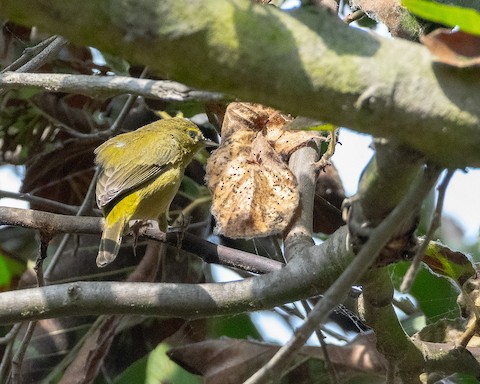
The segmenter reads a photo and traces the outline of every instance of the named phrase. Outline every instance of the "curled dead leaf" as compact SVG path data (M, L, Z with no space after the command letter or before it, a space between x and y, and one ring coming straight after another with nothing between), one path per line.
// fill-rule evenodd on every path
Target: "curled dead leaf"
M297 149L308 144L312 140L326 140L319 131L289 131L284 128L293 119L274 109L257 104L235 102L228 106L223 120L222 131L222 143L218 149L213 152L208 162L206 179L213 196L212 211L217 223L215 232L231 238L244 238L261 237L281 233L291 221L299 203L296 179L288 167L286 162L291 154Z
M460 31L452 31L448 29L438 29L427 35L420 38L421 41L430 51L436 57L436 61L453 66L463 68L480 65L480 37Z
M266 127L268 123L272 125L283 125L292 119L272 108L259 104L240 102L233 102L227 107L224 118L222 128L222 139L225 140L235 132L241 130L259 131Z
M226 384L241 383L248 379L252 374L266 364L278 350L281 346L249 340L243 340L224 337L216 340L206 340L170 349L167 354L171 359L188 371L203 376L204 383L215 384ZM330 362L338 368L337 372L341 373L343 377L352 379L348 382L355 382L355 376L368 373L371 383L384 382L375 380L375 375L385 375L387 363L385 359L377 350L375 346L376 339L372 333L358 336L347 345L341 346L327 344L324 350L320 347L308 346L302 347L296 356L288 374L288 381L285 377L281 382L309 383L329 382L319 380L323 365L315 365L326 358L323 351L327 351Z
M290 221L298 205L299 199L295 177L262 135L257 135L253 132L240 131L231 136L230 145L221 147L212 154L207 166L207 178L209 186L213 193L212 212L217 221L216 232L232 238L246 238L266 236L283 231ZM245 142L253 138L249 144Z

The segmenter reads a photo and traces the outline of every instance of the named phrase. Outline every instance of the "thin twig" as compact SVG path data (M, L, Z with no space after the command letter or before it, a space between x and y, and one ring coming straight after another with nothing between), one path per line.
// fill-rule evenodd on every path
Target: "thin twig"
M129 94L129 95L119 114L116 118L114 122L111 126L106 132L109 136L103 136L106 137L113 136L119 131L127 116L139 96L136 94ZM148 67L144 67L139 77L140 82L146 75L148 71Z
M314 331L319 342L322 350L325 363L325 367L329 375L330 383L338 384L338 379L336 374L335 367L331 361L327 345L325 342L324 336L320 327L317 327ZM310 304L306 300L302 300L301 302L304 309L307 315L311 312L312 308Z
M67 40L60 36L56 36L52 41L45 49L40 52L31 60L20 67L14 72L20 73L31 72L36 70L48 61L48 60L57 55L68 42Z
M96 169L95 173L91 181L85 197L75 216L81 216L88 212L92 210L92 206L93 196L95 192L95 186L97 178L99 173L99 169ZM45 276L48 281L56 265L68 242L70 238L71 234L67 233L63 237L45 272Z
M14 192L0 190L0 199L5 198L15 199L29 202L30 203L38 204L43 206L60 212L66 214L75 214L78 210L79 206L74 206L62 203L52 200L41 197L35 196L30 194Z
M172 224L172 227L175 227L182 226L183 218L188 218L190 215L197 207L205 204L211 202L211 196L209 195L205 195L207 196L202 196L195 199L188 205L183 209L182 210L176 219Z
M286 304L275 308L274 309L277 313L283 317L286 316L295 316L301 319L304 319L305 317L296 306L291 307L291 304ZM283 315L280 311L284 312L284 314Z
M16 70L31 60L48 46L55 40L56 36L51 36L41 42L35 46L25 48L21 56L9 65L3 69L0 73L4 73L8 71L14 71Z
M134 78L123 76L99 76L64 74L17 73L15 72L4 72L0 76L0 87L4 89L14 89L24 87L32 87L44 89L53 92L57 92L81 94L97 98L102 97L106 98L124 94L131 94L151 99L156 99L171 102L202 101L215 101L224 100L226 97L219 93L205 91L193 89L183 84L167 80L154 80L150 79Z
M15 337L18 332L19 328L21 327L21 323L18 323L14 324L8 333L4 336L0 338L0 345L4 345L10 343L14 337Z
M397 299L394 297L392 300L393 305L399 309L407 315L411 316L418 312L419 311L411 301L408 297Z
M317 337L319 341L322 350L326 368L329 375L330 381L330 383L337 384L339 383L335 369L335 367L332 363L330 359L328 348L321 330L316 330Z
M446 190L455 170L449 169L438 187L438 194L436 207L431 220L429 228L423 241L419 247L413 259L411 264L404 277L399 290L404 293L409 292L421 267L421 263L425 252L437 229L440 227L443 207Z
M284 369L289 365L296 353L300 349L317 326L327 317L329 313L337 304L346 298L353 284L367 271L383 248L388 242L399 226L412 217L412 213L419 209L420 204L433 186L440 171L435 167L427 167L417 177L414 183L405 196L393 211L371 233L370 237L350 264L336 281L329 288L322 299L315 306L305 321L288 343L281 348L268 363L248 379L244 384L260 384L276 382Z
M29 61L15 71L18 73L30 72L38 69L44 64L52 57L58 54L61 50L68 42L67 40L60 36L56 36L51 42L51 43L47 46Z
M5 207L0 206L0 225L12 225L41 230L54 235L62 233L101 234L103 227L103 219L96 217L77 217L19 208ZM182 249L196 254L208 263L216 263L260 274L281 270L284 264L274 260L213 243L187 232L184 235L185 240L182 244ZM165 242L173 245L177 244L176 233L170 232L165 234L157 229L149 227L142 227L139 231L140 235L153 240Z
M480 323L480 312L475 302L472 298L470 292L468 292L463 285L461 289L462 294L467 307L471 313L466 329L462 335L456 340L455 344L460 348L466 348L468 344L471 339L478 331L478 327Z
M19 384L22 382L21 377L21 368L24 358L26 351L32 336L35 328L37 324L37 321L29 322L26 332L19 348L15 354L12 360L12 372L11 376L12 380L12 384Z
M67 44L67 40L59 36L54 36L51 40L47 38L48 44L44 43L39 44L38 48L31 51L24 52L25 57L21 58L17 61L13 63L2 71L0 78L4 76L4 72L12 69L16 69L16 73L22 73L34 71L41 67L44 64L52 57L56 55ZM0 96L4 94L8 91L5 87L1 87ZM36 54L30 58L33 52ZM29 60L25 62L25 61L28 56ZM19 64L22 67L16 68Z
M51 239L50 235L42 232L40 236L41 237L40 242L40 253L35 263L34 270L36 274L37 282L37 287L41 287L45 285L43 270L43 261L47 258L48 244Z
M24 323L15 323L11 329L5 336L1 338L1 343L2 345L6 344L0 365L0 383L4 383L7 382L7 378L9 375L9 368L11 368L11 362L13 351L14 342L23 324Z
M350 341L350 339L344 335L343 335L328 328L326 326L320 325L320 328L322 332L330 336L339 340L339 341L348 342Z
M1 363L0 364L0 381L1 383L5 383L7 382L7 378L10 376L11 362L13 351L13 347L14 343L12 342L8 344L4 350ZM21 325L23 324L21 323L17 323Z
M138 98L138 94L129 94L126 101L115 120L112 124L109 129L103 131L99 131L94 133L83 133L75 130L55 119L55 123L59 125L64 131L68 133L72 136L77 139L88 140L105 139L113 136L117 134L131 109ZM140 81L146 74L148 69L145 67L140 75L140 79L129 79L132 80L136 80ZM53 116L48 118L53 119ZM90 78L92 76L86 76Z
M37 321L31 321L28 325L25 335L19 347L12 360L12 383L14 384L21 383L21 369L24 359L26 351L30 342L37 323ZM41 236L39 254L34 269L36 273L38 287L44 287L43 266L43 261L47 256L48 244L50 240L50 236L41 232Z

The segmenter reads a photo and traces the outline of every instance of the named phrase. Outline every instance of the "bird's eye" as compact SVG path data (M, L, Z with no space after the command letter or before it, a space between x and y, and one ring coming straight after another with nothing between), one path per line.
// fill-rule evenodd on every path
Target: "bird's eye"
M192 130L191 130L189 131L188 132L189 136L193 139L196 139L198 135L196 134L198 133Z

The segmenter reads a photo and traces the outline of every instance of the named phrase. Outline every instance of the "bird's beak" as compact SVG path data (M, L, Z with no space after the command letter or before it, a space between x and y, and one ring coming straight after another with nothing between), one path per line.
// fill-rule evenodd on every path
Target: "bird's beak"
M218 147L219 145L219 144L214 142L214 141L207 139L204 138L202 141L203 145L206 147Z

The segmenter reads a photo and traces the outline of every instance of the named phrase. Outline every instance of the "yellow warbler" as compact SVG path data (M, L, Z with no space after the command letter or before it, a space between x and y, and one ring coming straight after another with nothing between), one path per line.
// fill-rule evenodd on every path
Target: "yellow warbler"
M135 131L121 134L110 139L95 149L96 158L95 162L101 168L96 187L96 198L98 207L102 209L105 216L105 222L98 255L96 260L97 266L104 267L115 259L119 250L124 229L130 220L158 220L161 231L167 230L167 217L169 207L180 185L186 167L192 159L196 151L203 146L216 144L206 139L196 125L182 118L172 118L158 121L145 126Z

